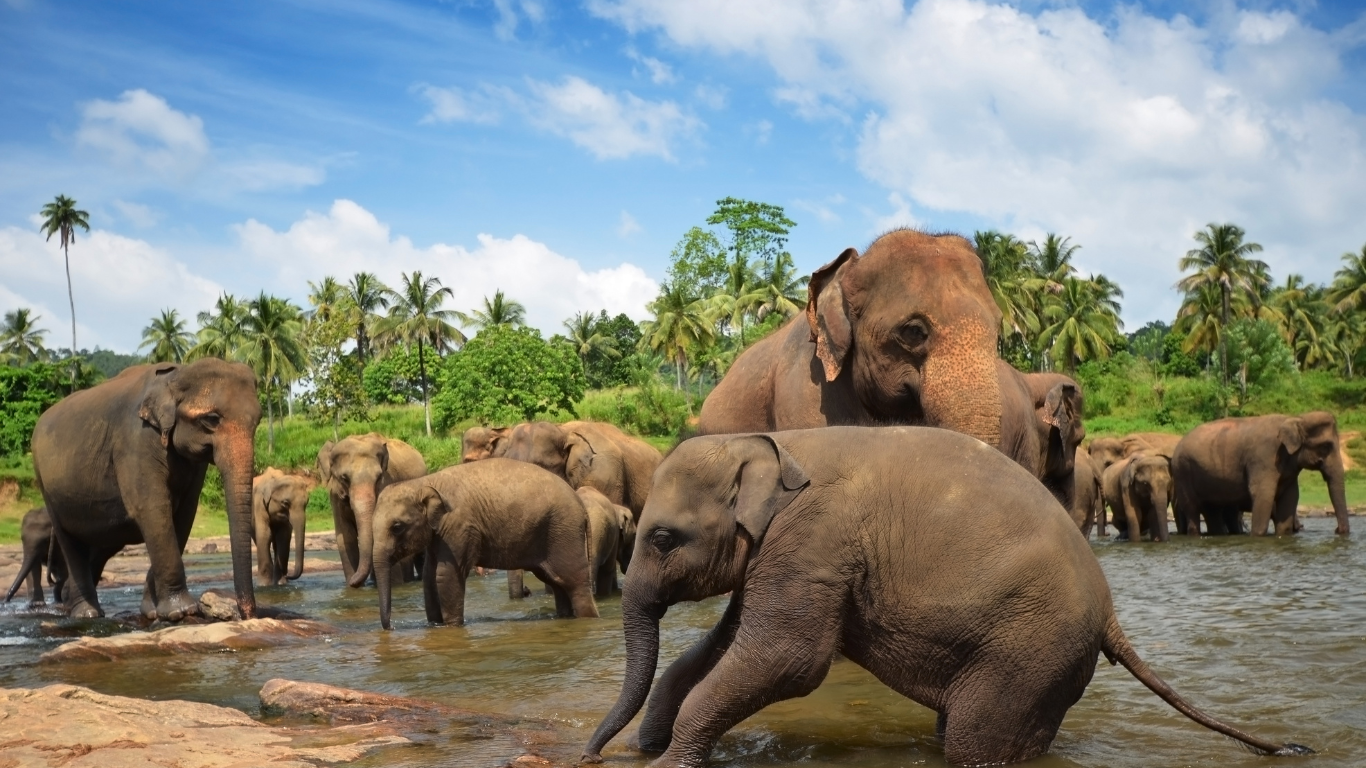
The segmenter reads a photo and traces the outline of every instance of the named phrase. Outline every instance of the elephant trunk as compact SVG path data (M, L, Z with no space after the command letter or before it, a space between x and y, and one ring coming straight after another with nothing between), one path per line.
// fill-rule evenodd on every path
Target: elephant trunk
M939 349L927 359L922 373L921 402L927 424L971 435L993 447L1001 448L1002 397L996 367L995 337L984 329L978 333L957 334L946 338Z
M307 499L303 505L296 505L290 509L290 521L294 539L294 552L295 560L285 578L290 581L296 580L302 576L305 548L305 530L307 514Z
M1331 501L1337 521L1336 533L1341 536L1350 534L1349 512L1345 496L1345 471L1343 467L1340 453L1335 452L1325 463L1321 471L1322 476L1328 488Z
M254 524L252 505L253 489L254 433L243 431L230 433L214 447L215 462L223 481L228 517L235 592L243 618L255 618L256 612L253 578L252 547Z
M635 578L629 581L623 594L622 613L627 655L626 669L621 692L615 704L600 724L584 749L584 761L601 762L601 749L628 724L643 706L649 693L657 667L659 648L659 623L668 607L642 595L645 590L645 579Z
M375 573L379 595L380 615L381 626L385 630L391 630L390 618L391 614L392 582L391 553L387 547L376 553L376 568Z
M350 501L356 522L358 551L358 562L349 584L353 588L363 587L371 572L374 549L374 538L372 526L377 493L374 485L353 485L350 491Z

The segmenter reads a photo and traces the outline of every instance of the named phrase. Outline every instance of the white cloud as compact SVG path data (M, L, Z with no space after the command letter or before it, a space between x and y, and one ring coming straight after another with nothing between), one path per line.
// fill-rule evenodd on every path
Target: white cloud
M154 226L163 218L162 212L145 205L119 199L115 199L111 203L121 217L138 228L146 228Z
M1078 256L1082 270L1104 271L1125 286L1130 325L1175 315L1176 258L1191 246L1191 234L1213 220L1242 223L1279 274L1292 268L1320 281L1330 277L1339 255L1366 240L1366 118L1331 96L1343 75L1343 51L1359 42L1361 21L1330 34L1314 29L1287 11L1233 10L1201 28L1182 15L1163 20L1123 4L1102 22L1067 4L1033 12L980 0L855 1L775 0L739 4L721 0L592 0L590 9L634 32L660 31L676 45L764 60L778 78L774 96L805 118L848 121L857 133L856 163L863 175L901 196L896 209L966 213L1018 233L1057 231L1086 246Z
M88 234L78 232L78 240L69 248L79 343L82 348L104 347L133 352L140 340L141 329L163 308L176 308L192 328L194 313L209 308L222 290L216 283L192 273L186 265L148 242L94 229ZM49 346L68 346L70 317L62 252L54 240L48 243L37 231L12 227L0 228L0 308L7 312L17 306L32 306L43 318L42 326L54 332L48 338Z
M810 212L818 218L821 222L829 224L841 222L841 216L833 210L845 202L843 195L837 193L822 200L815 201L798 199L793 201L794 207Z
M579 311L603 309L641 319L648 316L644 305L657 294L658 284L632 263L587 272L578 262L554 252L548 246L520 235L504 239L481 233L475 248L439 243L424 248L416 246L407 237L392 235L390 228L362 206L348 200L336 200L327 214L310 212L283 232L251 219L236 228L242 254L259 265L262 274L275 274L272 285L294 286L300 300L307 282L328 274L344 279L361 270L374 272L390 285L397 284L401 273L416 269L439 278L456 293L448 307L468 311L500 288L527 308L529 323L548 335L561 331L561 322Z
M422 124L462 122L489 124L497 123L499 119L498 105L492 96L496 93L487 88L480 92L471 92L458 88L443 88L423 83L415 86L414 90L430 103L432 109L420 120Z
M568 138L600 159L620 159L638 155L657 156L670 161L675 159L672 150L675 141L693 136L703 124L671 101L652 102L625 91L619 95L610 93L576 76L568 76L558 85L532 80L528 82L532 97L523 106L530 121L537 127Z
M515 36L516 30L522 17L535 24L543 21L545 17L545 8L541 3L535 0L522 0L518 2L511 0L493 0L493 6L498 15L498 20L494 26L495 35L502 40L512 40Z
M635 233L642 231L642 229L638 222L627 211L622 210L620 216L617 232L618 236L624 239Z
M325 171L320 167L302 165L285 161L273 160L250 160L224 166L221 171L227 182L235 189L245 191L260 191L272 189L299 189L320 184L326 179Z
M727 87L701 84L694 89L695 98L706 107L715 110L723 109L727 104L728 91Z
M656 84L672 84L678 79L669 65L655 58L641 54L635 48L627 48L625 53L628 58L645 66L649 73L652 82Z
M82 111L82 122L75 135L76 144L96 149L117 164L136 169L150 171L165 178L184 179L201 168L209 158L210 146L201 118L172 109L164 99L141 89L124 91L117 101L94 100L85 105Z

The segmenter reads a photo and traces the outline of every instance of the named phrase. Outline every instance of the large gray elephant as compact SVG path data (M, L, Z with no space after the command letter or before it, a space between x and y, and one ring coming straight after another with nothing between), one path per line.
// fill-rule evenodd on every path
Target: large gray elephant
M269 467L253 480L253 506L254 528L258 562L258 574L270 587L279 584L281 579L296 580L302 575L305 549L305 535L308 499L315 484L309 478L287 474L273 467ZM292 571L288 566L291 536L295 545L295 562Z
M754 435L698 437L679 445L661 465L643 517L622 605L627 661L621 694L586 746L584 759L600 762L600 749L650 700L636 738L641 749L662 752L654 767L701 766L721 735L770 703L809 694L821 684L837 654L859 664L897 692L939 713L938 724L948 762L964 766L1026 761L1047 751L1068 709L1082 696L1100 654L1117 661L1170 705L1197 722L1267 754L1302 754L1309 749L1258 739L1204 714L1182 699L1143 662L1120 629L1103 571L1066 512L1031 474L969 436L925 428L836 428ZM668 668L654 686L661 619L672 604L731 592L730 603L718 625Z
M1020 373L1003 361L997 361L1004 395L1012 385L1027 390L1031 402L1036 445L1004 452L1034 474L1066 509L1073 510L1076 482L1074 476L1078 448L1086 436L1083 420L1084 400L1081 387L1070 377L1055 373ZM1015 416L1015 409L1003 407L1003 422ZM1020 430L1011 428L1002 430L1003 435L1020 434ZM1033 466L1025 459L1032 452L1038 456Z
M102 616L95 585L96 569L126 545L146 542L150 566L141 608L143 615L173 621L198 611L198 602L188 591L181 554L189 537L209 463L215 464L224 480L236 595L244 617L254 617L256 609L252 578L252 488L255 431L261 415L254 373L244 364L205 359L188 365L156 364L130 367L114 378L65 398L40 416L32 439L34 469L70 573L66 605L74 617Z
M554 589L558 617L597 617L589 563L588 516L578 495L560 478L534 465L502 457L451 466L432 475L391 485L380 494L373 518L374 551L382 627L390 629L391 565L402 559L425 553L423 579L427 618L434 623L463 624L466 578L475 567L530 571Z
M346 437L337 443L327 442L319 452L318 466L322 482L328 487L336 534L336 544L341 557L345 579L350 587L362 587L372 571L373 543L371 522L377 497L389 484L424 476L427 470L422 454L405 442L375 433Z
M1241 533L1243 512L1252 512L1251 534L1264 535L1274 520L1276 536L1294 533L1299 495L1298 476L1303 469L1318 470L1326 483L1337 520L1336 534L1346 536L1350 531L1340 439L1335 417L1330 412L1316 411L1297 416L1277 415L1223 419L1197 426L1178 443L1172 458L1172 474L1175 485L1175 514L1179 531L1198 536L1200 517L1204 518L1208 535Z
M38 507L25 513L20 526L23 557L19 571L4 597L6 604L11 600L26 579L29 584L29 607L46 604L42 585L44 567L48 568L48 579L53 587L54 603L61 604L67 575L65 565L59 548L55 547L52 534L52 523L45 507Z
M1072 436L1065 437L1055 457L1039 432L1052 428L1036 413L1047 397L1035 397L1039 385L998 359L997 345L1001 314L985 281L981 260L966 239L953 235L932 235L904 228L881 236L861 255L852 247L811 275L806 313L741 354L701 407L699 426L701 435L810 428L834 425L919 425L939 427L969 434L1002 451L1035 474L1061 500L1072 495ZM1069 406L1080 425L1080 389Z

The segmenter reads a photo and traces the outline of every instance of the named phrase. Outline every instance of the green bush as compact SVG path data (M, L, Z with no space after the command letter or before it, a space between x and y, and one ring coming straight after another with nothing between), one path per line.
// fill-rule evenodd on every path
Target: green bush
M682 392L665 386L654 376L643 380L640 386L617 388L592 392L583 399L577 410L579 417L588 420L610 422L628 432L643 436L674 437L684 431L690 417L688 399Z
M472 419L481 423L507 424L534 419L539 414L573 411L575 402L582 398L585 388L583 367L570 345L558 339L543 340L536 329L527 327L494 326L483 330L459 351L445 357L438 375L438 392L432 399L435 423L446 432L459 422Z
M422 401L419 359L416 348L396 347L383 358L369 361L364 370L364 392L370 403L400 405ZM441 359L428 347L423 354L426 363L429 385L435 381Z
M34 427L41 413L64 397L70 390L69 368L49 363L34 363L24 367L0 367L0 455L20 455L28 452Z

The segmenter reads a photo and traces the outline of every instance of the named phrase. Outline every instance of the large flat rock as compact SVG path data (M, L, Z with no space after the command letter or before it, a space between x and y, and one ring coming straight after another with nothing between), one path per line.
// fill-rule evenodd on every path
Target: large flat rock
M109 661L138 656L235 651L266 648L340 634L338 629L326 623L305 619L287 620L268 618L258 618L239 621L177 626L149 632L132 632L106 637L84 637L42 654L39 661L46 663Z
M322 739L319 733L276 728L256 722L240 711L201 703L182 701L151 701L100 694L83 687L60 684L37 689L0 689L0 766L12 767L125 768L160 765L182 768L233 768L270 765L274 768L301 768L352 761L379 747L409 743L404 737L362 728L328 729Z

